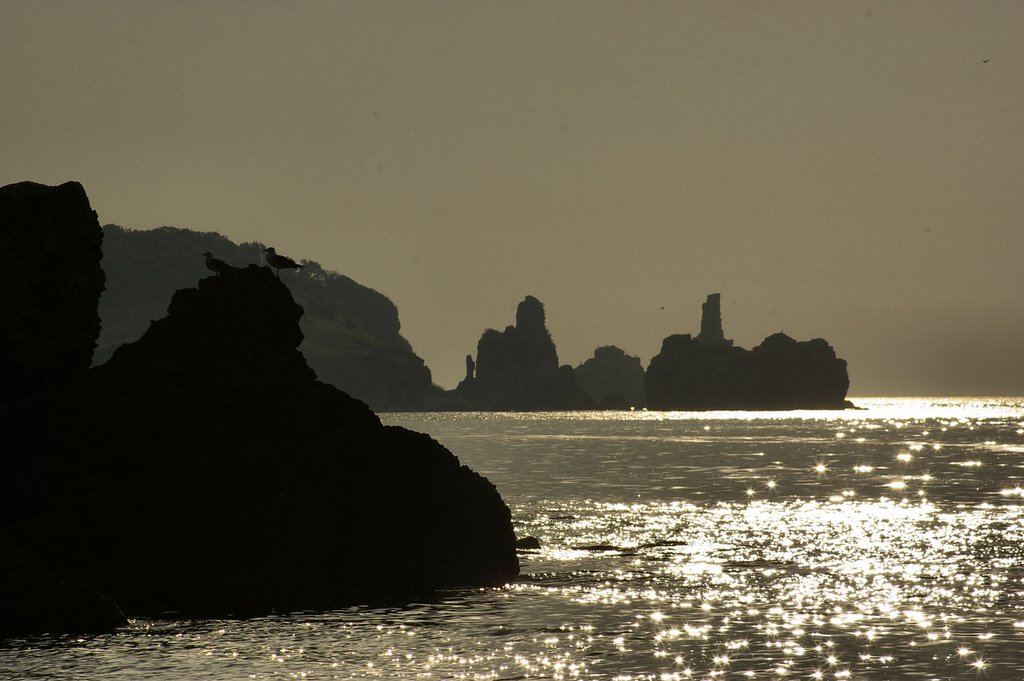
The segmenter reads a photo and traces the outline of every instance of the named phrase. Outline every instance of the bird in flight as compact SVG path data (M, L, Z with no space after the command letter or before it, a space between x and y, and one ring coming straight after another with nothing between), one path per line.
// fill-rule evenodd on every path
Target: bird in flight
M236 270L237 269L224 261L214 257L209 251L202 254L205 256L205 263L206 267L215 273L220 274Z
M981 60L984 63L988 63L990 62L990 58L985 58Z
M273 246L264 250L267 255L267 263L276 270L279 279L281 269L300 269L304 266L296 262L292 259L282 255L277 254Z

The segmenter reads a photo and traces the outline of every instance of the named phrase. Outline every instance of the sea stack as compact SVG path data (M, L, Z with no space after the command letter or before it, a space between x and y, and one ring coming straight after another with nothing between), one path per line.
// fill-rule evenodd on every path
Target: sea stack
M715 347L720 346L733 346L733 341L725 338L722 324L721 313L720 293L713 293L708 295L706 300L702 305L701 328L696 340L702 345Z
M838 358L832 347L823 338L799 342L782 333L773 334L752 350L737 347L723 336L719 294L711 294L702 307L701 331L695 339L688 334L675 334L664 339L660 353L652 358L645 377L648 408L666 410L754 409L759 410L840 409L852 406L845 398L849 385L846 362Z
M487 410L553 410L586 408L592 406L591 400L579 386L572 368L567 365L559 366L555 345L546 326L544 305L536 298L529 294L518 304L515 325L506 327L504 331L489 329L484 332L478 342L474 378L467 370L467 376L454 391L460 399ZM467 357L467 369L473 358Z

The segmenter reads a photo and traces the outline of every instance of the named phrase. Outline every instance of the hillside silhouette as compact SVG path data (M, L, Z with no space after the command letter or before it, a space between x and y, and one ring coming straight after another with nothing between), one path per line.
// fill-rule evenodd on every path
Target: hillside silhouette
M319 378L362 400L376 410L411 410L435 406L443 391L432 384L431 372L401 333L397 308L386 296L339 273L327 270L315 261L303 260L303 270L282 272L281 277L305 312L300 325L305 338L300 348ZM172 294L178 289L194 286L198 279L212 275L205 265L203 254L208 252L235 268L262 262L267 245L255 242L237 244L217 233L169 227L137 231L108 223L104 228L102 269L106 272L106 289L101 298L99 308L102 327L93 363L103 364L119 345L139 339L151 322L164 316Z

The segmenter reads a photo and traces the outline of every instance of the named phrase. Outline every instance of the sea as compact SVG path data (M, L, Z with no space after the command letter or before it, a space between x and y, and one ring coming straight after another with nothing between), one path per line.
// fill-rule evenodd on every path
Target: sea
M0 679L162 680L311 679L599 679L612 681L698 679L906 679L939 680L1024 679L1024 398L851 398L860 409L840 411L711 412L389 413L382 421L428 433L495 485L511 510L517 536L537 538L540 549L521 552L522 575L507 587L454 589L403 607L291 613L245 620L138 620L110 635L42 637L0 643ZM282 541L282 551L302 550Z

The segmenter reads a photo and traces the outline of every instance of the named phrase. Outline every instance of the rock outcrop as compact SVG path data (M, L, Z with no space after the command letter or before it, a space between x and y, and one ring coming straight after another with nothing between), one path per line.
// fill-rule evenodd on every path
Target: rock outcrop
M307 259L301 272L284 272L281 277L305 312L300 322L305 339L301 349L308 362L322 380L344 390L378 410L400 410L436 408L445 394L433 384L430 370L401 333L397 307L386 296L339 273L326 270L318 263ZM172 294L209 274L201 254L208 251L236 268L263 261L265 245L257 243L236 244L220 234L168 227L149 230L130 230L114 225L104 225L104 265L107 275L107 289L99 302L103 326L96 355L97 364L106 361L120 344L136 340L152 320L161 317Z
M90 634L105 633L129 624L127 617L111 599L91 585L69 580L57 574L36 556L16 546L0 543L0 639L57 633Z
M11 566L0 565L0 603L32 571L20 566L38 564L53 572L40 585L85 585L76 602L97 604L91 623L111 623L108 596L129 615L228 616L405 600L445 586L503 585L519 573L510 513L493 486L428 436L383 424L365 404L318 380L299 351L301 308L269 268L254 265L200 280L197 287L175 292L165 317L153 323L139 341L121 346L107 362L63 387L0 403L0 437L4 443L0 533L28 559ZM54 616L8 622L5 631L36 631L39 621L58 621L50 631L61 631L59 608ZM65 621L67 632L93 628Z
M553 410L591 408L593 403L577 383L574 371L569 365L559 366L556 348L546 327L544 307L538 299L528 295L517 307L516 324L500 332L491 328L485 331L478 342L474 377L467 375L454 392L458 398L486 410Z
M595 349L593 357L576 367L575 371L579 384L598 408L611 409L620 409L632 407L643 407L646 403L644 378L645 374L639 357L627 355L623 350L614 346L604 346Z
M823 339L799 342L780 332L767 338L752 351L733 346L730 341L708 343L688 335L673 335L664 339L660 353L651 360L646 373L646 394L649 408L664 410L754 409L759 410L822 409L840 409L852 406L845 398L849 385L846 361L837 357L832 347ZM719 339L721 326L719 321L717 333L712 320L705 338ZM704 315L715 314L715 306L705 306Z
M733 346L733 341L725 338L722 324L721 313L720 293L714 293L708 295L702 307L701 329L696 339L701 345L710 346Z
M4 254L4 266L0 271L0 440L5 444L0 450L0 530L4 535L0 550L0 638L48 632L86 633L104 631L127 624L124 614L104 595L92 586L59 576L40 557L10 541L6 527L26 517L48 493L51 462L40 457L31 442L46 431L33 432L33 426L42 421L46 429L61 429L60 420L47 418L51 396L82 379L90 365L99 329L97 303L104 286L104 273L99 267L102 233L83 186L73 181L55 187L28 182L0 187L0 249Z
M0 187L0 252L4 253L0 288L0 393L39 389L65 382L86 371L91 363L100 324L97 312L97 302L104 287L104 274L100 266L102 232L82 184L70 182L55 187L27 182Z
M44 440L56 474L50 481L61 512L37 516L26 523L20 541L68 573L109 593L129 614L176 613L211 616L326 607L406 597L453 585L498 585L513 579L518 569L509 512L492 485L427 436L383 425L365 404L318 380L298 351L300 308L269 269L253 265L234 273L213 276L175 294L165 318L153 323L141 340L123 346L53 410L65 427Z

